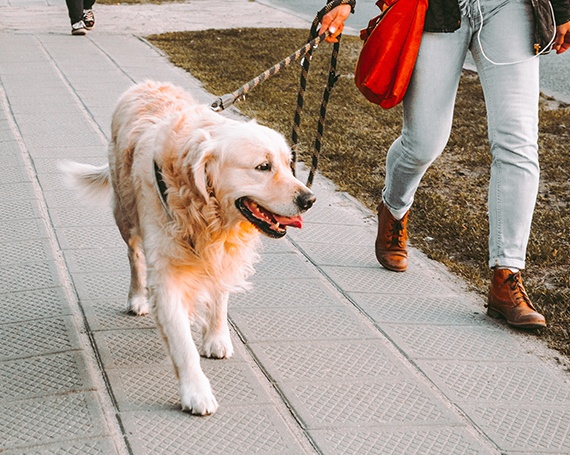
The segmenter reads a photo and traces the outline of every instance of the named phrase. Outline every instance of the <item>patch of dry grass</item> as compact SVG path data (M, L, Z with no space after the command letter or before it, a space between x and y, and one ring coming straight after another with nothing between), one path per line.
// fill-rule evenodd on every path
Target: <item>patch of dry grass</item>
M482 92L476 74L464 72L459 90L453 132L447 148L426 174L417 193L410 218L411 242L429 256L443 263L482 293L486 293L489 280L486 214L490 159L486 129L486 118ZM570 356L570 167L568 151L570 140L570 108L563 106L554 110L542 106L540 120L541 184L528 252L528 265L525 275L525 283L531 298L547 318L550 327L536 334L565 355ZM319 171L372 209L378 204L385 173L385 153L401 128L401 107L386 111L367 102L354 86L352 74L361 43L357 38L344 36L338 72L342 75L333 91L330 103ZM150 37L150 41L166 52L175 64L187 70L203 82L206 89L218 96L234 90L302 45L308 36L304 30L234 29L214 31L173 33ZM299 73L298 66L267 81L237 105L242 112L290 137ZM301 141L301 159L310 157L319 105L328 67L329 45L323 45L315 53L310 73Z

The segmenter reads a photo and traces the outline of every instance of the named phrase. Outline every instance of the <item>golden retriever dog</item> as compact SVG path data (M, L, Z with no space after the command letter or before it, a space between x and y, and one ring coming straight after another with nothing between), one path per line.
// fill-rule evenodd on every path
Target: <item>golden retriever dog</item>
M62 163L61 167L71 184L84 196L110 197L116 223L127 246L131 271L128 310L138 316L152 312L173 363L179 386L182 409L198 415L212 414L219 408L208 380L200 366L200 357L229 358L233 352L227 318L229 293L249 288L247 278L254 273L253 265L259 258L256 248L260 242L259 232L274 238L284 237L287 226L302 228L302 215L315 201L315 195L293 175L290 165L291 151L282 135L253 121L243 122L230 119L212 111L208 106L197 104L189 94L173 85L147 81L133 87L123 94L113 114L108 164L99 167L71 162ZM190 324L198 325L202 338L199 352L193 340Z

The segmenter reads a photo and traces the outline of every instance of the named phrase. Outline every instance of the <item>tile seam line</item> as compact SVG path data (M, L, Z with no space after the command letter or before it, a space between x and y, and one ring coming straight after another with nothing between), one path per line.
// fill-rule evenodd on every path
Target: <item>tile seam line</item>
M302 419L300 415L296 410L293 405L279 385L277 380L275 380L249 345L245 336L232 318L228 316L230 325L238 337L248 353L250 357L283 403L309 443L317 455L323 455L324 453L317 444L317 442L310 433L309 429Z
M476 434L480 443L486 447L492 446L496 453L502 453L502 449L459 405L455 404L433 380L422 370L417 362L409 356L407 352L397 344L393 338L380 327L380 326L341 286L334 281L319 264L317 264L298 242L289 238L291 243L316 269L358 312L363 317L373 326L376 331L384 337L413 369L414 373L424 379L428 384L430 389L437 397L448 405L464 423L467 429L471 429L471 434Z
M116 443L122 440L122 452L133 453L126 436L126 432L121 420L117 403L104 369L101 357L83 307L80 302L56 235L55 230L32 157L25 143L17 121L9 102L8 97L0 78L0 104L6 113L10 128L17 142L24 165L25 170L31 181L36 202L53 256L56 272L61 282L61 287L66 298L72 309L72 318L79 316L88 341L87 345L90 349L98 370L93 370L95 383L102 381L104 390L107 396L102 395L101 398L109 400L113 409L114 424L110 425L109 417L104 407L105 403L101 403L103 420L108 429L116 437L111 436ZM47 58L48 62L67 87L70 92L78 99L77 95L51 55L37 36L31 35ZM94 366L87 355L85 355L85 364ZM98 132L105 136L100 129L96 123ZM97 378L96 373L101 375ZM92 120L90 114L88 119Z

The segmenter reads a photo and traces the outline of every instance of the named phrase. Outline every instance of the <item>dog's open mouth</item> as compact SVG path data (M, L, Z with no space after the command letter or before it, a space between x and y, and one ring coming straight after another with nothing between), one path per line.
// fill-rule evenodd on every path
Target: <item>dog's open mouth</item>
M277 238L283 237L286 233L286 227L289 226L299 228L303 227L303 221L300 215L289 217L276 214L259 205L254 201L246 197L241 197L234 202L236 206L243 216L262 232L270 237Z

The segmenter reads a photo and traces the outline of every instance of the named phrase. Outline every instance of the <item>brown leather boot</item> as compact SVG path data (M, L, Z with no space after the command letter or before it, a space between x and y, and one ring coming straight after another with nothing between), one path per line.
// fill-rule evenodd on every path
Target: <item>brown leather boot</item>
M495 318L505 318L508 324L514 327L530 329L541 328L546 326L545 317L538 312L531 302L522 284L522 279L520 271L515 273L507 269L494 269L488 299L488 316Z
M383 267L389 270L399 272L403 272L407 269L408 261L408 255L406 247L407 236L407 223L409 211L401 220L396 220L382 201L378 206L378 230L375 247L376 258Z

